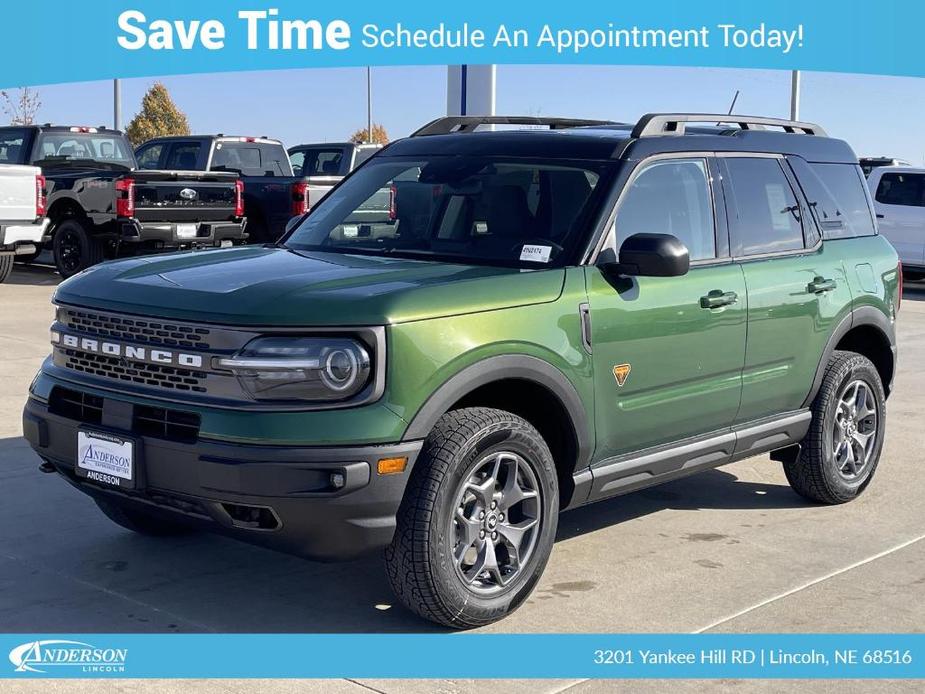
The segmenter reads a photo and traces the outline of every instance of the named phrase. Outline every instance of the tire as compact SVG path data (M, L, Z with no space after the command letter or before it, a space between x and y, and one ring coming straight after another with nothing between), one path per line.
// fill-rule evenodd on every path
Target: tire
M59 274L66 279L103 260L103 246L99 239L95 237L90 233L87 223L77 218L69 218L57 225L53 233L53 244L55 264Z
M387 573L392 589L404 605L423 618L451 628L471 628L495 622L518 608L532 592L544 569L553 545L559 512L559 490L553 458L545 441L534 427L520 417L501 410L485 408L465 408L443 415L431 432L414 467L398 514L396 533L385 554ZM513 538L518 539L520 563L515 560ZM489 494L499 504L495 508L488 503ZM493 555L496 567L490 568Z
M111 521L124 528L137 533L148 536L164 537L184 535L194 533L195 529L187 525L166 519L158 515L147 513L143 510L132 508L110 500L97 498L95 502L99 508Z
M4 254L0 256L0 283L5 282L9 277L13 269L14 255L12 254Z
M271 238L271 234L267 223L263 217L259 216L255 216L252 218L248 218L248 223L246 229L248 236L247 243L253 245L262 245L275 242L276 238Z
M863 492L871 481L876 470L884 441L886 420L885 394L879 373L869 359L854 352L836 351L828 364L820 389L812 405L812 422L796 458L784 463L785 474L792 488L800 495L810 500L827 504L837 504L851 501ZM858 416L852 416L850 406L845 402L854 402ZM857 383L859 389L852 391ZM838 424L843 421L847 427Z

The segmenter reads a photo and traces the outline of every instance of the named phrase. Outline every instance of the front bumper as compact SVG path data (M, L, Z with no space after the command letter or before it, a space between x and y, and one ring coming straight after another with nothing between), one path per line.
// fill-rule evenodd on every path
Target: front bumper
M202 440L186 443L141 435L134 427L133 404L106 398L100 423L89 424L51 412L47 404L31 396L23 413L23 433L35 451L72 485L92 497L108 497L171 518L270 548L318 560L345 560L388 545L394 533L397 513L409 475L421 447L421 441L392 444L349 447L287 447ZM100 486L75 475L78 430L80 426L132 438L136 441L137 488L129 490ZM376 470L379 458L408 457L404 473L379 476Z
M243 243L248 237L246 230L246 219L236 222L207 222L189 223L143 222L134 219L120 223L119 238L122 243L134 244L153 243L162 248L176 248L188 246L220 246L222 242ZM195 227L195 236L188 236L183 230L191 226Z
M14 250L17 246L25 244L35 244L37 247L42 241L49 224L49 219L43 218L36 223L26 224L6 225L0 221L0 249L7 250Z

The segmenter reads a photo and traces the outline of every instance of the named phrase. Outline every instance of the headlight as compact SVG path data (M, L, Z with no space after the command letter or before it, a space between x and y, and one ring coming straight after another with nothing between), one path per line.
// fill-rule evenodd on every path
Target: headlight
M256 400L333 402L347 400L363 390L370 380L371 364L369 355L365 347L355 340L344 338L314 338L266 337L253 340L233 357L218 359L218 366L234 372L245 391Z

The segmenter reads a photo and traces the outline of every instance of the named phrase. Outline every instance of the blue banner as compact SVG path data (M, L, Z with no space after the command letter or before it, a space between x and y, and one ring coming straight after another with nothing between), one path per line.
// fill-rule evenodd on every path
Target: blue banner
M0 663L0 677L27 678L210 678L614 678L681 678L896 679L925 678L925 634L580 634L320 635L251 634L213 635L70 634L56 635L0 635L0 652L9 654L5 667Z
M234 0L101 0L85 3L46 0L38 17L34 5L22 2L4 4L2 30L6 59L0 66L0 88L113 78L263 69L404 64L577 63L718 66L809 70L921 76L925 71L919 48L921 27L925 24L925 5L918 0L815 2L806 1L693 3L688 0L666 0L660 3L590 2L542 6L520 0L497 3L310 3L282 0L264 4Z

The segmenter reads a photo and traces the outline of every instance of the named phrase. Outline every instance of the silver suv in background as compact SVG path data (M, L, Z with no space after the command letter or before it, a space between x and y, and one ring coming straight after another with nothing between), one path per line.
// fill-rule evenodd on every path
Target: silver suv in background
M875 167L868 176L868 184L874 203L880 233L890 241L899 255L905 279L915 281L925 279L925 169L908 166Z
M888 167L911 166L911 163L901 159L886 157L861 157L859 161L860 166L865 176L869 176L874 169L880 167Z

